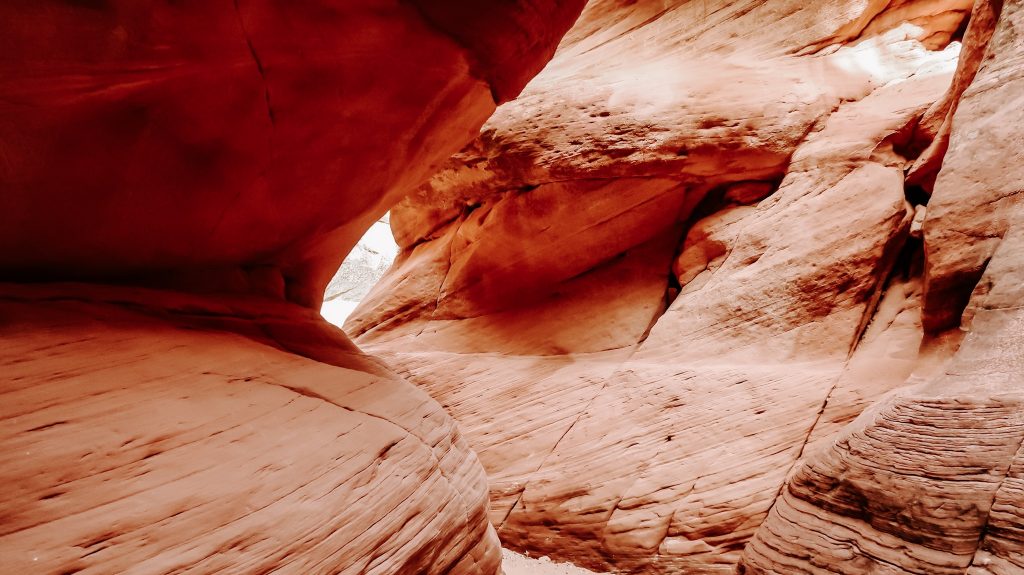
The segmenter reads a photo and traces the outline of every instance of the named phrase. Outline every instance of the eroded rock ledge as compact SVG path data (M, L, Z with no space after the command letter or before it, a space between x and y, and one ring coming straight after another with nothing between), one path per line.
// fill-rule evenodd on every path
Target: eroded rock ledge
M1007 573L1020 571L1020 537L1021 355L1010 342L1020 338L1019 216L1021 113L1021 9L1018 3L946 1L800 3L780 2L591 2L547 69L515 101L498 109L478 139L453 157L430 183L392 209L392 227L403 250L394 266L345 325L360 346L383 358L447 407L479 454L491 480L492 520L505 544L600 570L633 573Z

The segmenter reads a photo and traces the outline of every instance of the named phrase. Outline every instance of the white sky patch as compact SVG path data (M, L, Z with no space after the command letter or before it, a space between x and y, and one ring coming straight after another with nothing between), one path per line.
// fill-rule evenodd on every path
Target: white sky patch
M371 226L344 261L325 292L325 301L321 309L321 314L327 321L340 327L352 312L390 266L399 252L390 227L388 214Z

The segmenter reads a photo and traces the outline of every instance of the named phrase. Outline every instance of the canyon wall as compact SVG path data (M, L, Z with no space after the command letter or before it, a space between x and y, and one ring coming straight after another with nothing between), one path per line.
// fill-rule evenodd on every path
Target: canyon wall
M338 264L367 228L474 136L498 103L514 98L547 61L583 6L582 0L514 2L365 0L180 2L17 0L0 4L0 475L0 571L7 573L399 573L496 575L501 553L487 514L486 476L454 422L436 401L359 350L315 311Z
M603 571L631 573L1013 573L1021 570L1021 360L1019 208L1022 105L1021 3L986 0L621 2L591 1L548 66L515 101L498 108L477 139L451 158L430 181L391 209L399 259L344 325L355 341L440 401L458 422L490 478L491 520L504 544Z
M16 0L0 5L0 470L0 563L5 571L37 573L399 573L496 575L499 543L599 570L623 573L828 573L1011 574L1024 570L1022 336L1024 9L1019 1L983 0L598 0L574 1L165 2ZM388 210L401 254L345 326L353 341L316 315L333 272L361 235Z

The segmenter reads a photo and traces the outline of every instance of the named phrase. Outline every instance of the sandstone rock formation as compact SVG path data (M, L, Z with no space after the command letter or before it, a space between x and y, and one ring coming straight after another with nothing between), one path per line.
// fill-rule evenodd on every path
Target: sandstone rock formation
M909 382L917 384L897 391L862 414L824 452L797 471L745 556L748 573L771 573L786 569L821 573L822 557L843 557L860 571L900 568L900 572L1007 574L1024 571L1024 550L1020 460L1024 451L1024 356L1019 344L1024 329L1022 269L1024 262L1019 196L1022 189L1021 149L1012 145L995 154L991 142L1020 140L1024 123L1024 72L1020 65L1024 52L1024 7L1019 3L979 2L976 11L998 21L971 50L985 53L980 68L966 71L971 77L952 117L952 131L924 222L925 280L922 314L928 333L956 327L965 304L963 341L953 356L937 368L927 363ZM827 535L819 530L823 522L830 527Z
M607 573L824 573L1009 574L1024 571L1024 357L1022 353L1024 66L1024 6L1017 0L592 0L578 20L583 0L421 0L169 2L14 0L0 5L0 494L0 571L16 573L324 573L496 575L503 544ZM366 229L389 209L401 254L345 327L367 354L316 314L334 270Z
M0 555L3 573L399 573L495 575L501 556L487 513L486 483L482 468L447 414L427 395L362 353L316 313L331 274L366 228L473 136L498 103L513 98L539 70L582 8L583 1L494 2L391 0L179 2L17 0L0 5L0 278Z
M353 348L340 332L323 323L315 312L274 300L199 297L126 288L59 286L5 286L0 301L4 346L0 359L5 379L0 430L3 522L0 531L0 564L4 573L338 572L355 573L495 573L497 543L484 515L487 496L482 470L457 429L438 404Z
M439 400L452 413L479 455L491 482L491 519L505 545L603 571L635 573L1013 573L1024 569L1021 552L1021 358L1019 209L1022 99L1021 3L989 0L625 2L592 1L551 62L517 100L498 109L479 135L423 187L392 209L392 227L403 252L345 326L355 340Z
M474 134L499 101L510 99L542 66L584 2L479 3L372 0L284 4L258 0L196 5L118 1L72 2L7 1L0 9L5 49L0 64L4 170L1 212L8 215L0 235L0 268L5 279L116 279L160 274L155 283L188 282L267 292L306 305L318 307L327 281L367 227ZM183 270L202 270L187 279Z

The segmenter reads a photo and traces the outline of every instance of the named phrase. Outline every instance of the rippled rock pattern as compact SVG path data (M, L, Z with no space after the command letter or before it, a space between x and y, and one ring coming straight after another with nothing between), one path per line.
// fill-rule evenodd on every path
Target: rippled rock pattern
M416 1L370 0L184 2L15 0L0 4L0 408L0 571L7 573L296 573L496 575L500 569L500 546L487 516L486 478L478 460L451 419L429 396L361 352L316 313L333 272L366 229L473 137L497 104L513 98L550 58L559 40L578 15L584 1Z
M402 251L393 267L345 324L356 342L426 390L452 413L489 474L492 522L506 545L601 571L634 573L1016 573L1022 568L1020 531L1021 355L1019 224L1022 87L1021 3L988 1L624 2L591 1L549 65L516 100L499 108L476 140L457 154L424 186L392 208L392 226Z

